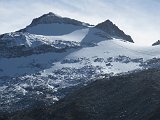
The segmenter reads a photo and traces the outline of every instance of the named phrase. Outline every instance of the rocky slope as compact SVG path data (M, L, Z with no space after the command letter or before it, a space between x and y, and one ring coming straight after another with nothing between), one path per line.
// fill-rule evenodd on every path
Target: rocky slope
M92 83L85 87L79 89L72 93L68 95L63 99L56 103L55 105L47 107L39 107L30 110L17 112L8 119L11 120L159 120L160 118L159 112L160 108L160 78L160 70L155 69L151 69L146 71L138 72L127 75L122 75L114 77L98 80Z
M130 37L132 36L127 35L114 24L109 20L107 20L95 26L95 28L96 28L100 29L104 31L110 35L118 38L121 39L131 42L134 42L132 38Z

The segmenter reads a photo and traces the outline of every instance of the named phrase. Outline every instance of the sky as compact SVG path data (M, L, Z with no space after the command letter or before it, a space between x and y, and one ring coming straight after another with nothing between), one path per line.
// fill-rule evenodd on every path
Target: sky
M64 17L69 17L75 19L95 25L109 19L127 34L131 35L136 44L140 46L146 46L150 45L156 41L160 39L160 0L0 0L0 34L11 32L24 28L31 23L33 19L38 17L49 12L52 12Z

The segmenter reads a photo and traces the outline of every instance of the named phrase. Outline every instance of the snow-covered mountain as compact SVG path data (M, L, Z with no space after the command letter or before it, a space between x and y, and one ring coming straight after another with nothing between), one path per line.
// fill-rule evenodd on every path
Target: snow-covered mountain
M72 19L64 17L62 17L50 12L50 13L42 15L41 17L34 19L33 20L31 24L25 28L21 30L18 31L23 32L27 32L32 34L43 35L48 35L50 36L57 35L55 36L60 35L67 34L79 29L86 28L91 25L89 25L89 24Z
M25 28L18 31L17 32L7 33L0 36L0 90L0 111L16 111L14 110L30 107L35 102L45 102L49 104L54 102L61 98L71 90L74 86L81 85L85 85L89 82L93 81L96 79L118 74L129 72L135 70L139 70L151 67L159 67L159 53L160 47L136 47L131 37L127 35L115 25L108 20L95 26L90 25L73 19L61 17L52 13L48 13L38 18L34 19L30 25Z

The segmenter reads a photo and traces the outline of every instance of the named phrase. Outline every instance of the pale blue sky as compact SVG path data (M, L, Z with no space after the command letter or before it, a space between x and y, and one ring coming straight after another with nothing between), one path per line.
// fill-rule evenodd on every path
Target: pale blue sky
M131 35L135 42L139 45L149 45L156 41L160 38L160 26L159 28L160 22L160 0L0 0L0 34L17 30L21 29L30 24L33 18L41 16L41 15L49 12L53 12L61 16L69 17L93 24L96 24L109 19L122 29L128 34Z

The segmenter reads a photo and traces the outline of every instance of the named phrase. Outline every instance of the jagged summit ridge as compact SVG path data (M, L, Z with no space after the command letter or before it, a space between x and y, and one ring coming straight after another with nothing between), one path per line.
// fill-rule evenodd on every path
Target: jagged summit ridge
M98 24L99 25L97 25L94 27L102 30L112 36L120 38L126 40L130 42L134 42L132 38L130 37L132 36L127 35L114 24L109 20L107 20L103 22Z
M81 26L87 26L90 24L82 22L81 22L77 20L68 18L66 17L62 17L54 13L50 12L47 14L45 14L37 18L33 19L32 23L29 25L29 27L34 26L40 24L47 24L58 23L63 24L61 23L67 24L71 24Z

